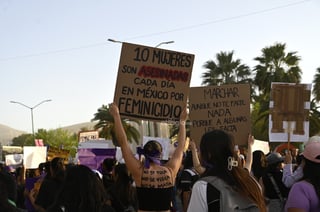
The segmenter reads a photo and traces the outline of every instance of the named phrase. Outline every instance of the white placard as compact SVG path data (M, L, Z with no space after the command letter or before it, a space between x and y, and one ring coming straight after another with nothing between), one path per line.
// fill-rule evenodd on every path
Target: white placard
M23 149L24 156L23 159L24 167L27 169L34 169L38 168L39 164L45 162L46 162L47 152L47 147L45 146L24 146Z

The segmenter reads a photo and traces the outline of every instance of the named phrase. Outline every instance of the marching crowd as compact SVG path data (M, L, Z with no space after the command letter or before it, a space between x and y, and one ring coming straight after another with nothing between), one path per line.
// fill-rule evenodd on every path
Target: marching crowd
M2 164L0 172L0 211L7 212L15 211L38 212L111 212L160 211L167 212L171 211L182 212L246 211L277 212L320 212L320 136L312 136L305 144L303 152L293 151L287 151L283 153L273 152L266 154L260 150L252 151L254 140L253 136L248 135L248 145L246 154L242 154L229 134L221 130L213 130L204 134L199 142L198 147L194 141L189 141L189 149L185 152L186 140L185 122L187 118L186 109L181 113L178 137L178 145L168 161L162 161L162 146L156 141L152 140L147 142L142 149L143 159L135 157L128 143L117 106L111 103L110 110L115 122L115 131L125 163L120 163L114 159L106 158L101 165L100 172L94 171L84 165L72 164L66 164L63 159L57 157L45 163L39 164L38 170L30 170L25 173L23 168L16 169L15 173L10 173Z

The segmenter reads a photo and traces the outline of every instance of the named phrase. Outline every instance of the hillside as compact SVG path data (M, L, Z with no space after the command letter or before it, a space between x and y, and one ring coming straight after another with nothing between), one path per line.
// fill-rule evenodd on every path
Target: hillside
M61 128L68 131L71 133L78 133L83 129L89 130L93 130L94 129L94 125L98 122L84 122L86 123L81 123L68 126L64 127Z
M17 130L9 127L5 125L0 124L0 142L2 145L6 145L10 144L10 143L14 137L16 137L24 133L26 133L27 132Z
M12 128L5 125L0 124L0 143L3 145L9 145L11 142L13 138L17 137L22 134L27 133L27 132L17 130ZM74 133L78 134L81 129L92 130L93 130L94 126L97 123L95 122L84 122L86 123L81 123L68 126L64 127L60 127L63 129L68 131L73 134Z

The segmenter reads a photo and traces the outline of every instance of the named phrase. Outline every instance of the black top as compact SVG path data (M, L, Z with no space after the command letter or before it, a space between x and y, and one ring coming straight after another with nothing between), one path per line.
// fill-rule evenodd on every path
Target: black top
M170 209L172 199L173 191L173 187L163 188L152 188L140 187L136 187L137 191L138 201L140 211L141 210L151 211L168 210Z

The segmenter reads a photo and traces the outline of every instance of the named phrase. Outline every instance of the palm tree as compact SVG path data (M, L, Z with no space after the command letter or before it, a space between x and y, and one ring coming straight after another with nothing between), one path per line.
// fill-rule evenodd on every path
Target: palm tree
M320 108L319 104L320 98L320 66L317 70L316 74L314 75L312 92L313 96L313 98L310 105L310 113L309 117L310 123L310 127L309 132L310 130L310 136L312 136L318 134L319 134L320 130L320 111L319 113Z
M312 94L314 95L315 101L319 102L320 100L320 67L316 69L318 70L317 71L315 75L314 76L313 85Z
M109 111L109 107L106 105L102 105L102 107L98 109L98 112L94 114L94 118L90 121L98 121L98 122L94 127L94 128L99 130L100 132L100 136L106 139L111 139L113 143L115 146L119 146L116 137L114 130L114 121L112 116ZM121 118L123 126L127 136L128 141L130 142L134 141L137 144L139 144L139 140L140 134L138 130L133 126L128 123L129 121L132 122L136 123L140 125L140 121L136 120L122 119Z
M241 64L241 59L233 60L233 51L229 52L221 52L216 55L217 62L210 60L205 63L203 67L208 70L202 74L203 82L202 80L202 85L210 86L213 85L243 83L251 83L251 79L248 77L252 74L250 69L247 65Z
M309 135L311 136L319 134L320 130L320 111L319 113L320 106L317 105L317 103L316 98L313 98L310 105L309 119L309 123L310 127L309 128Z
M254 79L254 83L258 90L258 96L255 97L254 107L255 120L253 121L254 125L253 128L258 132L254 135L257 139L268 140L267 134L269 113L269 106L271 86L271 82L278 82L299 83L301 79L301 74L302 72L299 66L300 57L296 56L296 52L285 53L286 44L275 43L275 45L263 48L261 56L255 58L253 59L259 62L259 64L255 66L254 70L256 74Z
M253 59L261 63L254 67L254 71L256 72L254 83L258 88L260 94L269 94L271 89L271 82L282 82L299 83L301 79L301 74L302 72L298 64L301 58L296 55L296 52L285 53L286 44L275 43L275 45L263 48L262 51L262 56Z

